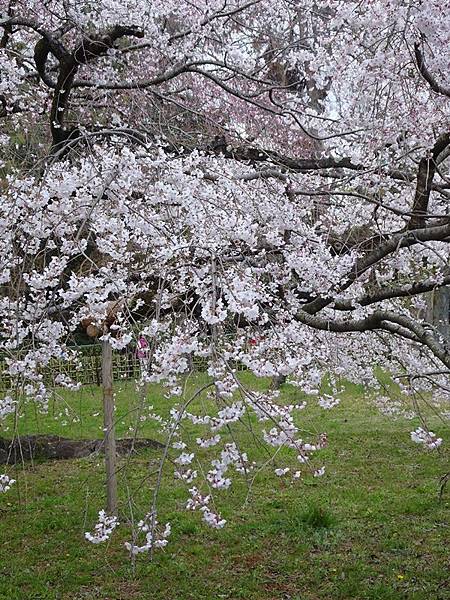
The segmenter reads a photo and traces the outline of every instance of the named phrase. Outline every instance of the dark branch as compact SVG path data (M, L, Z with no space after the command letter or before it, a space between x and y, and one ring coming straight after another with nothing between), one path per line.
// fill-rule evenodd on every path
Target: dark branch
M344 301L338 301L333 304L333 308L344 311L353 310L358 306L367 306L389 299L405 297L410 297L429 292L433 290L450 284L450 275L443 278L440 282L432 281L416 282L402 286L387 288L380 288L372 291L354 300Z
M315 329L338 333L365 332L377 330L385 330L413 340L428 347L431 351L446 367L450 368L450 354L446 348L442 346L433 334L432 330L423 326L416 321L406 316L397 314L391 311L376 311L370 315L361 319L347 320L340 320L312 315L303 311L299 311L296 316L300 322ZM405 329L407 333L403 335Z
M60 33L53 33L40 26L37 22L31 19L25 19L17 17L10 17L12 18L0 19L0 27L7 28L17 26L29 28L33 30L46 40L50 52L59 60L68 53L68 52L61 42L58 36Z
M438 138L431 152L420 160L418 169L416 190L412 210L412 215L407 228L411 230L425 227L427 213L431 189L436 171L439 156L450 144L450 133L446 132Z
M416 42L414 45L414 52L418 69L422 76L427 82L430 86L432 90L439 94L450 97L450 88L443 85L436 81L434 77L428 69L425 63L424 59L419 43Z
M399 232L392 234L390 238L376 247L373 251L358 259L356 261L346 280L339 288L338 293L346 290L363 274L369 269L383 259L401 248L407 248L419 243L431 241L441 241L450 237L450 221L443 224L405 232ZM303 310L310 314L314 314L332 303L334 299L319 297L303 306Z
M131 36L139 38L144 38L144 32L136 26L125 26L117 25L104 35L96 38L84 39L74 52L72 57L77 64L85 64L94 59L106 54L109 49L113 48L116 41L125 36Z

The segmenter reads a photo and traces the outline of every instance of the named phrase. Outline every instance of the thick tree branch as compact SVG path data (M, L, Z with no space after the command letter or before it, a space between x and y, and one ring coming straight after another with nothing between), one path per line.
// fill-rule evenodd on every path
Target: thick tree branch
M431 351L446 367L450 368L450 353L437 339L430 328L425 327L416 321L406 316L397 314L391 311L376 311L364 318L352 320L342 320L312 315L303 311L298 311L297 317L300 322L315 329L338 333L366 332L377 330L385 330L413 340L428 347ZM409 333L402 335L405 329Z
M383 259L401 248L407 248L422 242L435 241L441 241L450 237L450 222L448 222L431 227L410 231L393 233L389 239L378 246L371 252L356 260L353 267L344 283L339 288L338 293L346 290L362 275L369 269ZM334 299L319 297L303 306L303 310L310 314L314 314L332 303Z
M422 76L427 82L430 86L432 90L439 94L446 96L450 98L450 88L447 87L437 82L435 78L428 69L425 63L423 55L419 43L416 42L414 45L414 52L418 69Z
M53 154L58 153L68 140L79 138L79 129L67 130L64 126L64 119L68 107L69 97L73 87L75 76L80 66L106 54L108 50L113 47L117 40L125 36L143 37L143 31L134 26L124 26L116 25L106 34L96 38L84 39L78 46L72 54L66 54L60 58L60 67L53 98L50 117L53 146L52 150ZM45 71L45 64L43 70Z
M144 34L143 30L136 26L128 26L116 25L108 32L105 35L94 38L85 38L76 49L73 53L73 59L78 64L85 64L94 59L104 55L113 47L117 40L123 37L128 36L143 38Z
M385 300L398 298L409 297L429 292L433 290L450 284L450 275L438 282L434 280L432 281L416 282L402 286L387 288L380 288L372 291L354 300L342 301L337 301L333 304L333 308L344 311L350 310L354 310L359 306L369 306Z
M430 153L420 160L418 169L416 190L412 210L412 216L407 227L409 230L421 228L425 227L426 218L431 190L433 181L436 171L438 158L446 149L450 144L450 132L446 132L439 137Z
M68 53L67 49L63 45L58 37L58 32L55 34L40 26L38 22L32 19L26 19L18 17L9 17L0 19L0 27L6 28L11 28L15 26L29 28L33 30L46 40L50 52L59 60Z

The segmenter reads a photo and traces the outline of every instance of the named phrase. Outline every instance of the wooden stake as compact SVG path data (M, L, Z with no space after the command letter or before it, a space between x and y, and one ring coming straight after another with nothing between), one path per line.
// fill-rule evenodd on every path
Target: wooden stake
M105 453L106 482L107 500L107 513L110 515L117 515L117 486L116 463L116 444L114 418L113 376L112 367L112 348L110 342L106 340L102 342L102 375L103 397L104 429Z

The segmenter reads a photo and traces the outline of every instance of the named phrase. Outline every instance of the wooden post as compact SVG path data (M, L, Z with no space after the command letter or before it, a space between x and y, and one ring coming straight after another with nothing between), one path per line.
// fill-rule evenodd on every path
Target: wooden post
M107 504L107 513L110 515L117 515L117 486L116 463L116 445L114 419L113 375L112 368L112 348L110 342L106 340L102 342L102 375L103 397L104 427L105 457L106 478Z

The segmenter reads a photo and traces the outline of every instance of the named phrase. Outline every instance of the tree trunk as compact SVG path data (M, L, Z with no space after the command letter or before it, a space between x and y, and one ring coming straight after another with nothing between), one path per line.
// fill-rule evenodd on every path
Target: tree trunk
M114 419L113 375L112 372L112 348L110 342L106 340L102 342L102 374L103 396L104 428L105 454L106 481L107 499L107 513L110 515L117 515L117 486L116 463L116 445Z
M272 388L276 390L280 389L281 385L282 385L286 382L286 378L287 379L285 375L274 375L272 379Z
M431 293L429 302L427 319L439 332L443 337L447 343L450 343L450 287L446 286L435 290Z

